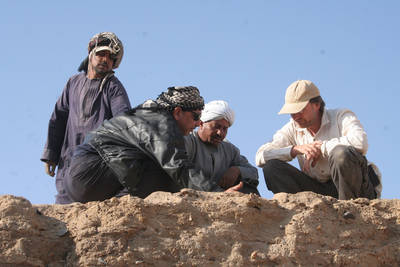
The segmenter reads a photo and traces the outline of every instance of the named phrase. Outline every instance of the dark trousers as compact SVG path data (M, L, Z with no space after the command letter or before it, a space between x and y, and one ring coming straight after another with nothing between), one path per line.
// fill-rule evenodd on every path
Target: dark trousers
M342 200L353 199L361 197L372 199L376 198L374 187L369 179L367 162L366 158L353 147L349 146L338 146L333 149L328 159L329 163L331 180L325 183L320 182L289 164L279 160L269 160L263 168L264 176L268 189L274 193L284 192L289 193L295 193L305 191L311 191L319 194L331 196Z
M143 167L143 174L138 184L133 188L126 190L112 170L106 164L98 153L83 153L79 155L74 155L71 162L69 175L67 177L65 186L68 195L73 201L85 203L91 201L101 201L116 196L120 196L129 194L143 198L156 191L178 192L179 188L163 170L150 160L140 160Z

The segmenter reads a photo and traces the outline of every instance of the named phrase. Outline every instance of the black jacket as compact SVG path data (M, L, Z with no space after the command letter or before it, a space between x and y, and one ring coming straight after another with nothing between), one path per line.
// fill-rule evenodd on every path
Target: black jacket
M194 185L189 179L189 172L194 166L188 159L185 147L183 136L176 121L170 113L162 109L154 108L155 102L150 103L146 103L123 115L115 117L106 121L96 130L87 134L85 142L92 146L96 150L106 163L114 172L121 183L131 191L140 180L144 171L142 161L151 160L159 167L169 175L179 188L190 188L205 191L211 191L216 186L211 180L204 177L201 171L194 171L197 179Z

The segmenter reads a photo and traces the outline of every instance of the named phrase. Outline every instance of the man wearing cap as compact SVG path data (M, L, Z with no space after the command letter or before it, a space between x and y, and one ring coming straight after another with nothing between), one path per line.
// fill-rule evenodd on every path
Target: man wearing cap
M188 160L183 136L188 134L199 125L201 112L205 103L197 88L192 86L170 87L155 100L149 100L124 114L105 121L99 128L89 133L86 137L84 143L77 147L74 153L66 180L66 190L71 200L80 202L99 201L107 199L117 195L122 189L126 189L129 194L143 198L156 191L176 192L183 188L189 187L189 170L195 166ZM208 181L201 171L191 171L199 184L192 184L191 188L203 191L210 186Z
M227 102L220 100L215 100L206 104L202 113L198 130L185 137L185 143L189 159L194 163L196 169L201 169L209 179L208 186L204 191L223 191L231 189L230 191L239 191L245 193L254 193L260 195L257 189L258 181L258 173L256 168L250 164L246 158L240 154L240 150L225 139L229 128L234 122L235 117L234 112L229 106ZM197 185L200 181L196 181L196 175L191 175L190 182Z
M42 155L41 159L45 164L45 171L49 175L54 177L56 166L58 166L56 181L57 194L55 203L62 204L72 203L65 191L64 182L66 175L66 170L70 162L72 152L76 146L82 143L86 133L96 128L105 120L130 109L130 103L126 92L122 84L114 75L113 69L118 68L123 56L123 46L121 42L114 33L108 32L104 32L95 35L90 41L88 47L88 56L81 64L79 68L80 73L71 77L68 81L61 95L57 101L49 122L47 141Z
M290 114L292 119L274 135L272 141L261 146L258 150L256 156L256 164L263 168L264 176L268 189L275 193L283 192L290 193L295 193L303 191L310 191L344 200L361 197L372 199L380 196L381 189L380 174L375 165L369 163L365 157L368 147L367 136L360 122L354 113L347 109L327 109L318 89L312 81L300 80L293 83L287 88L284 105L278 114ZM297 156L301 171L287 163Z

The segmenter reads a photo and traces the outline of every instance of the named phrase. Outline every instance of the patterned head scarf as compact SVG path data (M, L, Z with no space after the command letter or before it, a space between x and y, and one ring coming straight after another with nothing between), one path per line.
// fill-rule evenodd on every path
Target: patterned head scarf
M113 69L117 69L120 64L122 60L124 49L122 43L114 33L110 32L103 32L93 36L90 40L88 46L88 48L89 58L92 53L95 53L101 51L106 50L110 51L111 54L114 59Z
M206 122L214 120L226 119L231 127L234 122L235 116L234 112L229 106L227 102L222 100L217 100L207 103L205 106L201 116L201 121Z
M189 111L194 110L203 109L204 105L204 99L200 95L198 88L191 86L186 86L182 87L169 87L167 91L160 94L156 100L156 103L163 108L170 111L179 106L185 111Z
M83 60L78 69L78 71L83 71L87 72L89 60L89 58L97 52L105 50L109 50L114 61L112 68L114 69L118 68L122 60L124 52L123 44L114 33L110 32L103 32L95 35L90 39L88 46L88 51L89 55Z

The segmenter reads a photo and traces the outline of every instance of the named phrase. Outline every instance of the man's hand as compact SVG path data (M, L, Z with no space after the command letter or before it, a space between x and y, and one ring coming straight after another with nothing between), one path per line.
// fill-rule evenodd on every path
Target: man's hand
M322 142L320 141L314 141L313 143L295 146L293 146L291 151L291 155L293 158L300 154L305 155L305 159L304 165L303 167L305 172L309 173L310 169L310 166L314 167L321 156L322 155L321 148Z
M233 186L237 181L240 175L240 170L238 167L232 166L234 167L230 167L223 175L218 184L220 186L225 189L227 189Z
M224 191L226 192L239 192L239 189L240 191L243 187L243 182L241 181L240 183L227 189L227 190Z
M50 161L47 161L45 164L45 171L49 176L54 177L55 174L56 164Z

